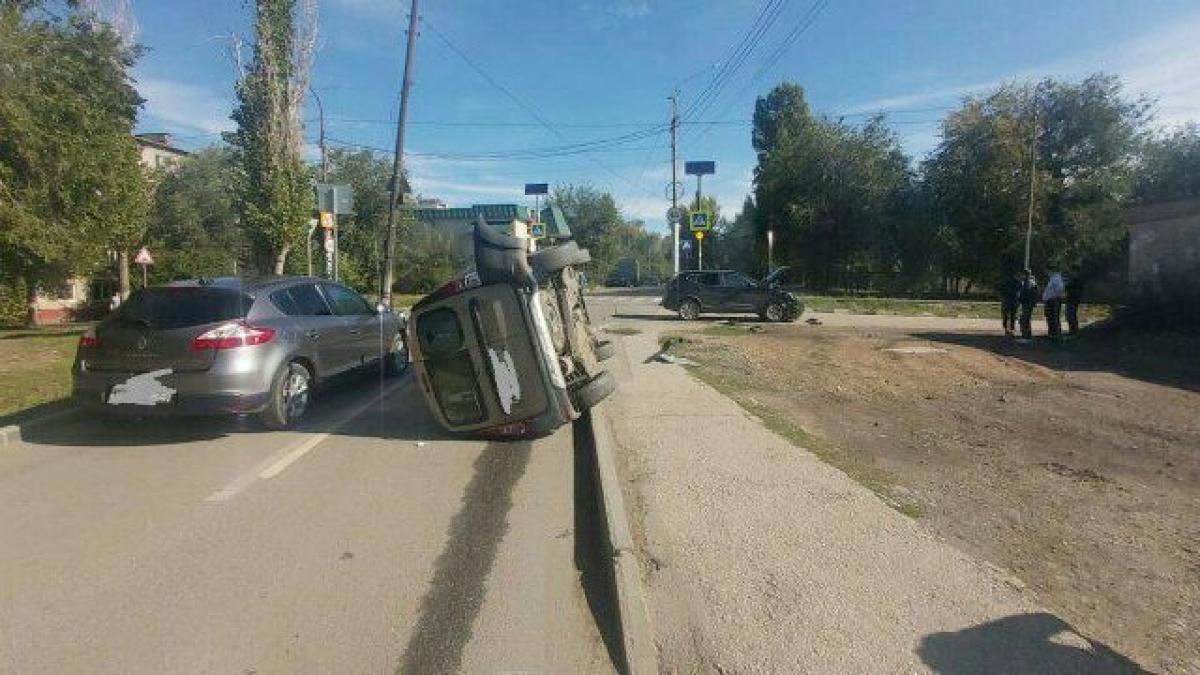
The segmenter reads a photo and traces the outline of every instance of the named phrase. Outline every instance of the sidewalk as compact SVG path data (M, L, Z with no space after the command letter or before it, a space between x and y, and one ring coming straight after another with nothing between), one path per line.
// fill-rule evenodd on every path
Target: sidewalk
M931 537L917 522L893 510L863 486L772 433L727 398L692 378L682 367L647 360L657 351L657 326L639 320L641 334L622 337L612 368L621 383L609 414L643 570L662 672L693 673L904 673L913 672L1114 673L1139 672L1132 663L1073 632L1065 622L1035 606L1022 592L1022 582Z

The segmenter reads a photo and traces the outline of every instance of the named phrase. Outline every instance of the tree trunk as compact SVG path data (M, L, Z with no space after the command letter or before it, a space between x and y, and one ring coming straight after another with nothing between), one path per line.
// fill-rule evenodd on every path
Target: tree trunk
M131 292L130 282L129 253L125 250L118 251L118 265L119 293L122 301L128 298Z
M27 310L26 321L27 325L32 326L36 324L36 312L37 282L30 278L25 278L18 281L18 288L21 281L24 281L25 301L25 305Z
M284 274L285 264L290 247L284 246L276 253L273 265L275 275L280 275Z

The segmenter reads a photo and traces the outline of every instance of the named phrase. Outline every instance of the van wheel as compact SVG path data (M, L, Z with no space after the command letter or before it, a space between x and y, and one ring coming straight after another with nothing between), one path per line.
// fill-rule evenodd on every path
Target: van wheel
M409 365L409 356L406 344L402 333L397 333L393 340L392 344L385 357L385 371L387 375L393 376L397 376L404 373L407 369Z
M600 373L591 379L570 392L572 404L580 412L591 408L598 404L611 394L616 389L616 382L612 375L606 371Z
M599 341L595 342L594 351L596 357L598 361L606 361L615 355L615 348L612 342L607 340L605 341Z
M678 311L680 318L686 321L691 321L697 319L700 313L700 306L698 302L692 299L686 299L680 303Z
M540 276L548 276L564 268L574 265L580 265L591 261L590 254L584 249L579 248L575 242L568 243L539 250L530 256L530 264Z
M273 380L267 404L260 414L260 419L267 428L278 430L288 428L308 414L311 405L313 377L308 368L298 362L293 361L281 368Z

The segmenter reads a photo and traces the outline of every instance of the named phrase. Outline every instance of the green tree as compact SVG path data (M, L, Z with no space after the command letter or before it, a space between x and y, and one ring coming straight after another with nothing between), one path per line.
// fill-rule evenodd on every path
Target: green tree
M1149 140L1143 149L1134 198L1141 203L1148 203L1196 198L1200 197L1200 125L1191 122L1174 131Z
M144 227L145 183L137 161L137 149L130 135L141 100L132 85L129 71L137 55L109 26L91 15L72 11L62 16L36 11L41 2L6 2L0 5L0 278L9 295L18 287L30 301L36 288L103 265L109 250L126 253L138 242Z
M155 264L151 269L151 277L159 282L192 277L236 274L248 264L247 247L240 223L235 190L239 175L239 165L234 151L225 145L198 150L182 160L174 170L163 172L157 177L146 237L155 253Z
M238 152L243 171L239 206L243 225L252 242L260 270L283 274L289 251L303 244L314 207L310 172L301 159L302 131L299 118L300 103L306 91L312 44L308 34L297 37L297 0L257 0L255 15L255 42L253 65L237 84L238 105L232 116L239 128L228 138Z
M338 217L339 241L339 261L340 279L364 293L377 291L383 237L387 214L391 161L368 151L352 151L338 148L330 151L328 156L329 182L351 185L354 199L354 214ZM401 254L408 243L404 236L400 236L398 248Z
M865 286L873 271L891 272L894 268L891 260L880 261L876 235L891 216L899 193L911 186L912 176L897 138L878 117L859 127L812 117L800 86L786 82L756 102L752 140L759 161L755 170L755 238L764 241L767 229L777 232L776 260L797 267L792 276L818 288Z
M941 143L923 167L932 213L940 222L947 275L990 284L1023 262L1024 237L1029 216L1031 171L1034 185L1032 267L1043 269L1048 266L1074 269L1102 265L1120 253L1124 230L1119 210L1131 194L1138 150L1142 143L1149 108L1144 101L1124 98L1118 78L1097 74L1076 84L1048 79L1038 84L1005 85L985 97L969 99L943 122Z
M612 195L585 184L586 185L557 185L550 197L564 212L575 240L583 247L589 250L592 260L588 267L589 274L596 280L604 280L623 253L625 220Z

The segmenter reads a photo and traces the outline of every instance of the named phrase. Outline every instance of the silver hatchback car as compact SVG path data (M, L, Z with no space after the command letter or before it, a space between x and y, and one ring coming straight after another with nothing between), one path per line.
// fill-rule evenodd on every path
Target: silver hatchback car
M110 413L142 415L256 413L269 428L284 428L308 414L314 388L337 375L374 364L395 375L407 368L408 354L404 340L405 316L375 309L360 294L338 283L307 277L272 277L258 280L223 278L180 282L137 290L115 313L81 336L73 369L73 398L85 407Z

